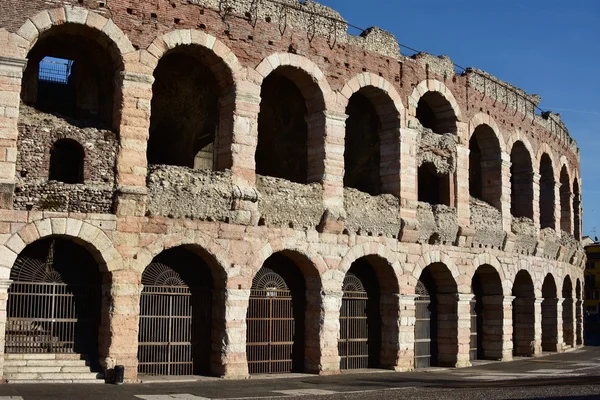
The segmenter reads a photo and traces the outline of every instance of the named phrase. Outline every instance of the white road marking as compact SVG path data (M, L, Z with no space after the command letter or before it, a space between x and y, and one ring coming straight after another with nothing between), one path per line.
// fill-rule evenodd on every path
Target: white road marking
M284 390L274 391L272 392L279 393L280 393L288 395L324 395L335 394L339 392L337 392L328 390L316 389L295 389L293 390Z
M23 400L23 397L19 396L0 396L0 400Z
M527 371L528 374L565 374L573 372L573 370L571 369L541 369L537 370Z
M196 396L191 394L171 394L169 395L136 395L134 396L143 400L199 400L210 400L205 397Z

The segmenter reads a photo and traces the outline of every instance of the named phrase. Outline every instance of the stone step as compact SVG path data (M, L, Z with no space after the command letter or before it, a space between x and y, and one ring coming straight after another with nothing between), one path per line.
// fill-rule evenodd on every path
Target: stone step
M57 359L49 360L44 359L40 360L36 359L22 360L9 359L5 361L4 366L7 367L40 366L39 367L67 366L72 367L80 366L84 366L89 367L90 363L86 360L55 360Z
M78 381L97 381L104 382L103 378L103 374L90 372L85 373L57 372L22 373L18 372L16 373L5 373L4 378L8 383L23 383L23 381L34 381L40 383L45 383L51 381L67 381L71 382Z
M65 366L57 365L55 366L5 366L4 371L5 375L11 373L56 373L60 372L79 373L90 373L90 367L84 365L80 366Z
M5 360L83 360L87 359L86 355L69 353L16 353L14 354L4 354Z
M42 383L47 384L62 384L66 383L83 384L103 384L106 382L102 379L95 379L91 380L81 379L47 379L42 381L34 379L23 379L19 380L6 381L9 385L11 383L16 384L38 384Z

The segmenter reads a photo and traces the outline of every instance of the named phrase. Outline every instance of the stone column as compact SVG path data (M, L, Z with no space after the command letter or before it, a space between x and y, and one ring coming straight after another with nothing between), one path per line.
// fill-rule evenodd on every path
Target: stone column
M399 310L397 318L398 331L396 363L393 369L397 371L408 371L414 369L415 343L416 304L415 300L420 296L413 294L400 294L398 297Z
M417 219L417 211L418 195L417 188L418 184L417 177L418 170L417 159L418 144L417 141L418 131L415 129L401 129L400 160L400 172L401 176L400 191L400 217L404 225L401 228L401 235L400 240L406 242L415 242L418 240Z
M575 328L576 344L578 346L583 345L584 342L583 337L584 328L583 319L583 301L578 299L575 304L576 304L576 324Z
M513 349L513 343L512 339L513 331L513 308L512 306L515 296L491 295L482 297L483 307L483 317L484 321L483 325L483 345L484 355L486 359L494 359L506 361L512 359Z
M117 191L116 210L118 216L144 216L146 209L146 198L147 158L146 154L150 123L150 110L152 95L153 76L139 73L127 72L122 72L120 76L122 81L121 87L123 104L119 130L120 144L116 165L116 174Z
M513 308L512 322L513 320L513 343L514 353L518 356L532 356L541 352L541 348L536 351L536 333L535 298L528 298L518 297L514 299L512 306ZM542 346L538 342L537 346Z
M12 209L15 184L15 179L17 152L18 123L19 113L21 87L23 72L27 64L27 59L7 57L0 57L0 208L5 209Z
M556 328L557 332L556 345L556 351L558 352L563 351L564 338L563 331L563 306L564 298L557 298L556 301L557 302L556 309Z
M470 225L470 204L469 181L469 149L462 145L457 146L455 180L455 197L456 201L455 206L457 211L458 225L462 227L466 227Z
M345 218L343 182L344 176L344 154L345 122L348 116L344 113L333 111L325 111L325 125L324 152L320 152L317 147L309 147L308 154L309 161L308 172L308 182L315 182L321 181L323 185L323 202L326 213L321 229L327 232L340 233L343 228L343 222ZM307 121L309 126L309 132L315 131L320 132L321 128L313 125L322 123L322 116L316 116Z
M542 306L543 298L535 298L534 301L534 339L532 345L532 356L541 355L542 351Z
M470 310L470 302L473 297L473 294L437 294L437 309L438 331L437 343L438 347L438 366L463 367L470 366L470 359L469 355L470 345L471 321Z
M116 365L123 365L125 369L125 382L137 382L139 316L140 310L140 298L143 287L140 283L140 272L128 270L121 270L110 273L104 273L103 292L103 301L99 340L99 353L100 361L106 373L108 381L112 376L113 370Z
M474 298L473 294L457 294L457 315L458 349L456 367L464 367L471 366L470 359L471 322L470 304L472 299Z
M540 228L540 183L541 175L534 172L532 178L533 182L533 218L534 226L536 227L536 231L539 232Z
M6 279L2 279L0 282L0 381L2 381L4 377L4 356L7 315L8 290L13 281Z
M561 301L556 298L543 298L541 305L541 317L542 321L541 325L542 333L541 331L542 341L542 350L552 352L560 351L560 346L562 343L562 323L558 324L563 314L559 310Z
M576 325L575 312L575 303L572 297L564 298L562 303L563 327L563 336L564 344L569 347L574 347L576 344L576 336L575 329Z
M338 352L338 341L340 329L339 319L343 293L341 290L336 290L310 291L307 291L307 301L305 329L305 372L312 373L317 373L323 375L340 373L340 358Z
M560 182L556 180L555 176L554 192L554 196L555 200L554 205L554 225L553 227L556 232L560 234L561 230L561 207L560 186Z
M249 375L246 351L247 329L246 317L249 304L250 289L230 289L222 290L214 289L213 294L213 330L213 350L211 356L211 371L216 375L226 378L245 378Z
M503 231L511 233L512 229L511 198L511 184L510 179L511 175L510 171L511 165L509 153L501 152L501 194L500 199Z

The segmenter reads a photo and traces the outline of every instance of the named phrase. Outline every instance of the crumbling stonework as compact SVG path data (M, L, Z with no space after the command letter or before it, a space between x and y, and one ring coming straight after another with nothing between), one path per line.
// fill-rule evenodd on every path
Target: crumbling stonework
M499 210L485 202L471 197L470 204L471 225L475 230L475 234L473 238L473 247L495 248L503 248L506 236L502 226L501 212Z
M345 229L349 232L359 234L371 236L376 236L397 237L400 225L399 208L399 202L397 198L392 195L386 194L376 196L372 196L358 190L350 188L344 188L344 207L347 214L344 225Z
M403 58L392 35L374 27L353 37L337 12L313 2L230 0L172 1L170 6L124 0L77 3L54 0L4 0L0 17L0 135L0 339L11 319L12 275L16 261L46 238L67 238L90 253L102 287L97 358L108 377L116 365L125 365L126 382L138 382L138 350L142 308L143 274L172 251L187 250L210 272L210 284L194 289L212 300L210 317L194 315L194 323L212 322L209 349L201 361L205 371L229 378L247 378L251 354L246 347L255 332L247 316L253 300L253 279L272 266L288 277L291 296L307 307L294 307L293 318L303 334L294 338L297 371L324 374L339 373L341 366L338 345L345 279L358 271L378 296L369 332L378 332L378 366L404 372L415 368L416 293L425 286L438 298L437 341L439 366L470 366L471 300L484 302L483 358L508 360L515 355L538 356L543 348L558 350L583 344L583 327L558 299L582 311L581 297L584 257L581 247L581 195L578 148L555 114L531 115L539 99L507 84L503 90L490 89L503 82L476 69L456 75L450 58L423 54ZM35 61L64 48L67 42L81 59L99 60L77 67L86 76L115 91L105 103L115 104L109 128L42 114L21 103L21 92L34 105L36 93ZM185 137L211 138L191 150L181 168L153 164L148 153L154 115L171 115L167 109L153 110L155 104L187 104L185 99L168 100L176 91L164 90L165 102L155 102L153 86L161 77L160 61L177 54L190 55L207 70L196 81L215 80L210 122L199 133L196 121L206 121L205 108L191 107L194 118L177 117L180 125L162 124L162 138L150 153L161 155L161 144ZM346 132L348 103L357 92L375 107L372 143L380 143L378 161L366 162L364 176L378 178L383 195L373 196L345 187ZM86 150L83 183L71 184L48 182L48 158L55 140L62 136L76 141ZM284 137L280 146L257 153L258 143L268 137L259 123L263 89L271 83L281 112L272 130L292 135L306 131L306 140ZM273 176L281 169L279 149L291 149L298 178L262 176L256 168L266 161ZM471 176L494 187L493 208L470 200ZM284 76L298 91L293 108L277 92L283 88L273 76ZM173 74L158 84L194 96L182 74ZM562 182L551 197L549 184L541 191L540 159L548 160L543 182ZM480 126L487 133L478 150L469 148L473 134ZM431 203L419 202L420 188L434 186ZM91 110L88 98L69 97L76 109ZM199 148L206 149L200 170L189 169ZM3 366L5 348L0 340L0 377L9 376ZM171 282L189 288L191 283L168 274ZM492 178L481 172L494 159ZM292 120L303 129L288 129ZM186 264L176 258L175 269ZM573 231L561 235L563 225Z

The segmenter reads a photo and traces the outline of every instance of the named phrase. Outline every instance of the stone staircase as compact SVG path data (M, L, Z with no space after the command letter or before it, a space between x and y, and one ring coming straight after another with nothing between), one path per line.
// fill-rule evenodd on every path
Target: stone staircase
M57 354L39 353L37 354L5 354L4 359L4 378L7 383L104 383L104 376L98 367L94 366L87 360L85 356L78 354Z

